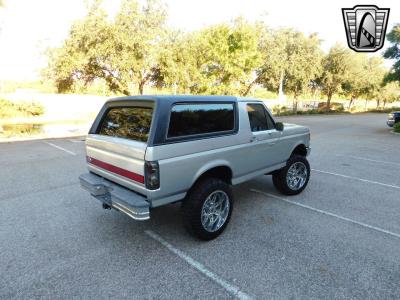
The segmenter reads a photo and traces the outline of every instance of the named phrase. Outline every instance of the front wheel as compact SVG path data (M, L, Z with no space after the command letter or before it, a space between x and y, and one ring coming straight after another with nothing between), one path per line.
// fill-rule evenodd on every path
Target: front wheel
M300 193L304 190L308 183L310 176L310 166L308 161L306 157L299 155L292 155L288 161L286 166L273 174L273 182L278 191L286 195L296 195Z
M184 220L187 228L193 235L203 240L210 240L215 238L223 232L227 225L231 216L233 205L233 195L229 185L220 179L213 178L209 178L198 182L189 193L182 206Z

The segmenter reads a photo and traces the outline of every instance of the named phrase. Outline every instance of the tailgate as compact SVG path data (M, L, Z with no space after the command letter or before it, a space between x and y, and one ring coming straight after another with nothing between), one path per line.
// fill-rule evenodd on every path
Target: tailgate
M153 113L153 102L147 101L143 103L139 101L130 101L130 104L122 104L118 105L114 103L111 107L103 108L98 118L96 128L92 128L86 140L87 163L90 171L103 177L146 196L144 173L145 155L147 146L147 142L151 126Z

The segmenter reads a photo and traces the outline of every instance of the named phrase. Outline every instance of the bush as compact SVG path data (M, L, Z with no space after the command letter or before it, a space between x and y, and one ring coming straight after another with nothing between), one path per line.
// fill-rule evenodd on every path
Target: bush
M44 112L44 108L41 104L33 102L25 102L15 103L4 99L0 99L0 117L1 119L18 117L25 117L38 116L43 114Z
M400 133L400 122L398 122L394 124L393 128L394 132Z
M388 108L382 108L368 109L368 112L379 113L389 113L393 111L400 111L400 107L390 107Z
M33 116L38 116L43 114L44 112L44 107L41 105L37 103L31 102L22 102L24 103L20 103L17 107L17 110L22 113L25 114Z
M343 105L339 106L336 106L336 110L330 109L332 110L326 111L326 106L321 108L316 109L302 110L298 110L296 113L292 110L285 107L275 106L272 110L273 115L277 116L281 116L302 115L309 115L322 114L343 113L348 113L350 112L344 110Z
M330 111L342 112L344 111L344 107L342 103L336 102L331 102L330 105ZM319 103L318 104L318 110L326 111L327 107L327 103L325 102L321 102Z

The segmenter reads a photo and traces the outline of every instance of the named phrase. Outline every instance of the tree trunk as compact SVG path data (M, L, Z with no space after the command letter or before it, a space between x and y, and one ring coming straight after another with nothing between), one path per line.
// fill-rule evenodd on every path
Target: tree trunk
M144 87L146 82L144 80L140 82L139 81L138 90L140 95L143 95Z
M384 99L383 104L383 108L385 108L386 102Z
M348 109L350 110L352 106L354 99L354 98L352 95L350 100Z
M326 107L326 111L329 112L330 110L331 103L332 93L329 93L328 95Z
M378 98L376 101L377 104L376 108L379 108L380 104L380 100Z
M293 104L293 111L296 115L297 114L298 104L298 95L296 94L294 95Z
M248 95L248 94L251 90L251 89L253 86L257 81L258 77L250 83L242 95L243 97L244 95L244 97Z
M283 84L284 77L284 73L282 70L280 78L279 85L278 97L281 102L283 100L285 96L284 97Z

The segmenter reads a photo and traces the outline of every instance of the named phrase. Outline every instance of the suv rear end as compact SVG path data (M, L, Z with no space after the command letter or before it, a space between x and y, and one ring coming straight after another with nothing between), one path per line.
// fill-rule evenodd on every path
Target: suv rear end
M81 185L95 197L103 202L103 207L116 209L124 212L133 218L143 220L149 218L149 191L159 189L158 170L158 163L146 161L146 150L155 122L155 115L157 104L155 99L144 97L140 99L122 98L108 101L103 107L90 130L86 140L87 162L89 173L80 175Z

